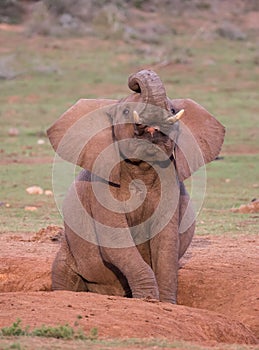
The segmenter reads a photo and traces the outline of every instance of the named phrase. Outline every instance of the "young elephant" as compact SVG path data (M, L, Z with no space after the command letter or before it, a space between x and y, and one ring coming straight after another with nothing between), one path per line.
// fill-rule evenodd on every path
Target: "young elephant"
M75 291L86 291L139 298L151 297L166 302L176 303L177 289L178 261L188 247L193 237L195 226L195 215L183 182L188 177L201 166L213 160L219 153L224 137L224 127L201 106L189 99L170 100L166 95L165 89L157 74L149 70L143 70L129 77L129 88L135 92L123 100L80 100L54 123L48 130L49 139L56 152L64 159L84 168L70 188L63 204L63 211L65 227L65 236L60 249L53 264L52 274L53 290L61 289Z

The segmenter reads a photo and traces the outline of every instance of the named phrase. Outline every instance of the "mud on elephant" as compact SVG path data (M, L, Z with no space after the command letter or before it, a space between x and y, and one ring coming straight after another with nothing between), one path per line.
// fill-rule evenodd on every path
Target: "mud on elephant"
M118 101L106 99L95 100L81 99L67 111L49 128L48 133L51 144L60 157L83 168L69 189L63 204L65 235L60 249L53 264L52 274L53 290L63 289L74 291L86 291L139 298L149 297L172 303L177 302L177 279L179 258L184 254L192 239L195 228L195 214L183 182L187 178L200 167L213 160L219 154L224 137L224 127L200 105L189 99L169 99L161 80L155 72L148 70L143 70L129 76L129 88L134 92L127 97Z

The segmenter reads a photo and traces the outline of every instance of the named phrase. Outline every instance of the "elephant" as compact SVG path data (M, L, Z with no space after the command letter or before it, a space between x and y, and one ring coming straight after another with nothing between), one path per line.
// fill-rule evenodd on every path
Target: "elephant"
M144 69L129 76L128 85L132 92L126 97L119 100L105 99L81 99L62 115L47 131L50 142L56 152L62 159L83 168L69 188L63 203L64 237L52 267L52 290L81 291L136 298L151 298L162 302L177 303L177 291L179 260L184 254L191 242L195 231L195 212L183 181L205 164L214 160L218 155L224 140L225 129L223 125L199 104L190 99L169 99L160 77L152 70Z

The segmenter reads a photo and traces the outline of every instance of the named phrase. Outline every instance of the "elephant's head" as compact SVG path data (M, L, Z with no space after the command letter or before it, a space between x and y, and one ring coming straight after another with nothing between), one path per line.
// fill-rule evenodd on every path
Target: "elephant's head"
M201 166L213 160L219 153L224 137L224 127L200 105L189 99L181 99L171 100L167 97L165 89L157 74L149 70L143 70L129 77L129 88L135 92L120 101L114 100L93 100L81 99L58 119L48 130L49 139L56 152L64 159L79 165L115 183L120 183L120 169L119 164L122 159L127 159L136 164L143 162L159 162L164 165L170 161L174 160L180 181L186 179Z
M183 114L183 110L178 111L174 110L166 95L165 89L160 79L156 73L147 70L143 70L129 77L129 86L135 93L126 98L122 99L118 104L111 108L109 114L113 124L113 132L114 138L119 144L120 153L123 158L131 160L134 163L139 163L140 161L157 162L161 160L168 160L172 155L174 145L173 132L177 132L179 127L177 122Z

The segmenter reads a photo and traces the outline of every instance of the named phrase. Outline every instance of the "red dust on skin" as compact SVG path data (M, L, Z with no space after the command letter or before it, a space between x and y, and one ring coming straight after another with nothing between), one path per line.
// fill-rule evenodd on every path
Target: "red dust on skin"
M78 314L83 316L79 323L87 334L93 326L98 328L100 338L164 338L168 340L183 340L194 341L201 344L230 343L254 344L259 335L258 312L258 274L259 268L257 250L259 239L256 235L242 236L238 238L204 236L195 238L190 249L182 260L179 275L178 306L151 300L128 299L115 296L105 296L92 293L77 293L65 291L51 292L51 265L59 247L63 229L56 226L50 226L35 233L7 233L0 236L1 251L0 256L0 296L1 310L0 327L11 325L18 318L22 319L24 325L29 325L33 328L44 323L48 325L73 324Z

